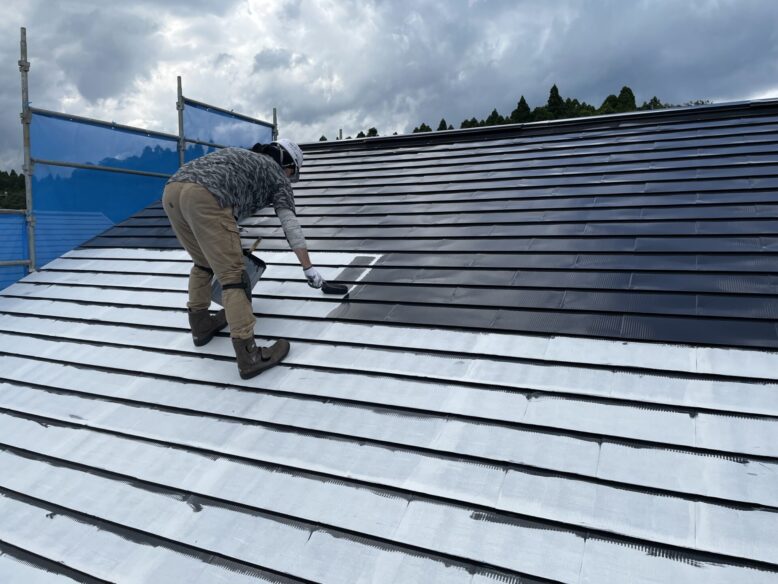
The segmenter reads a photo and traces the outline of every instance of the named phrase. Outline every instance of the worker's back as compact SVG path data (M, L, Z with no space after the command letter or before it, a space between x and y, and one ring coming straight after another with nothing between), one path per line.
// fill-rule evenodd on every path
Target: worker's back
M294 210L294 201L291 183L281 167L268 157L242 148L224 148L184 164L167 182L187 182L199 184L211 192L222 207L232 207L236 219L240 220L267 206Z

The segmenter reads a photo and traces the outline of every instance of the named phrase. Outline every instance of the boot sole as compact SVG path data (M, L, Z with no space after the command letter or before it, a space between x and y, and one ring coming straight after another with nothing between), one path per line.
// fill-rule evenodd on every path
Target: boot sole
M289 345L286 341L284 350L267 361L263 361L260 367L249 372L239 371L240 377L245 380L250 379L280 363L289 353Z
M205 345L209 343L213 338L218 331L215 331L215 332L211 334L207 337L200 339L195 339L193 336L193 342L196 347L200 347Z

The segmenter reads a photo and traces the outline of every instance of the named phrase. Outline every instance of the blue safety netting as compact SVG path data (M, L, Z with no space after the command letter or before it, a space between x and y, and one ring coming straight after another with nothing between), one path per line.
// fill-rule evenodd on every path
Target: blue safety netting
M184 99L184 137L190 140L206 142L223 146L251 147L255 143L267 143L272 141L272 126L237 115L212 108L202 104L192 102Z
M33 109L30 123L31 155L34 162L32 182L34 215L36 220L35 235L36 265L41 266L92 238L160 198L168 176L176 171L179 165L177 137L46 111ZM273 129L270 124L185 99L184 118L185 162L215 151L217 147L195 143L206 142L220 146L249 147L258 142L267 143L272 140ZM1 215L0 220L0 259L16 260L28 258L25 221L23 215ZM24 266L0 267L0 290L27 273ZM92 165L116 169L110 170L72 167L67 164ZM150 172L161 176L138 175L131 171Z
M121 127L108 123L87 120L33 110L31 125L31 155L33 160L103 166L117 170L88 169L35 162L32 180L34 214L36 218L35 243L37 265L41 266L102 232L160 198L168 176L178 168L177 141L175 137ZM132 171L158 173L163 176L132 175Z
M114 168L171 174L178 168L177 139L140 130L132 131L109 124L97 122L92 123L73 118L62 117L33 112L30 129L32 154L32 158L52 161L105 166Z
M5 261L23 260L28 258L26 234L26 224L24 215L18 214L0 214L0 260ZM27 267L21 265L17 266L0 266L0 290L4 289L25 275Z
M196 144L189 142L185 142L185 163L210 153L215 152L218 148L210 146L200 144Z
M167 178L122 173L110 171L74 168L36 164L32 182L36 220L36 263L41 266L95 236L160 198Z

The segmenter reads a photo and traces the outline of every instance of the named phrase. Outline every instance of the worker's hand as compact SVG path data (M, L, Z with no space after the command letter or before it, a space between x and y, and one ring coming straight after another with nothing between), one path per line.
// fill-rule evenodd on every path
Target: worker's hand
M309 286L313 288L320 289L324 283L324 279L315 267L312 266L304 270L304 273L307 280Z

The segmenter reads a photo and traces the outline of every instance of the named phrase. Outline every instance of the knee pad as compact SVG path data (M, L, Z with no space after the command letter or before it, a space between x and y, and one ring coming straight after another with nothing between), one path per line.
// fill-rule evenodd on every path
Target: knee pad
M241 283L226 284L222 284L222 290L233 289L243 289L250 303L251 303L252 284L248 274L244 269L241 275Z

